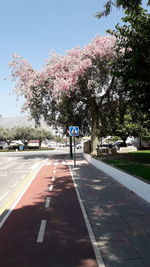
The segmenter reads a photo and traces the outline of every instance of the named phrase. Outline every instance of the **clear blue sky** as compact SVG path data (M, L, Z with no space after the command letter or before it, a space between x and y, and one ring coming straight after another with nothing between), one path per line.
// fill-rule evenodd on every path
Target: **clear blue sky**
M22 56L30 62L34 69L41 69L51 50L55 50L58 54L64 54L66 50L79 46L81 47L87 44L94 38L96 34L105 35L107 29L112 28L119 22L123 14L120 10L114 9L110 16L97 20L94 16L98 11L102 10L106 0L49 0L6 0L1 2L0 15L0 48L0 113L4 117L20 116L23 99L21 99L17 104L15 96L9 94L12 90L14 86L10 79L3 80L10 75L10 71L8 64L11 60L12 53L15 53Z

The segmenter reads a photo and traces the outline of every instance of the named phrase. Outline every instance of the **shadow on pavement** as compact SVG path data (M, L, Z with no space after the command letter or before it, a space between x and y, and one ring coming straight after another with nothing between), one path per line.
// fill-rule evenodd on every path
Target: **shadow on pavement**
M108 266L116 266L120 267L128 266L137 267L150 266L150 256L149 252L150 244L150 205L132 192L101 171L89 164L81 158L78 161L78 166L73 171L76 183L85 207L87 213L100 250L105 264Z

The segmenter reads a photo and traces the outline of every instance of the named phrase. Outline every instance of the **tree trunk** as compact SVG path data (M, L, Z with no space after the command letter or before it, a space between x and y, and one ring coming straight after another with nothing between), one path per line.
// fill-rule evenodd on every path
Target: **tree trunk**
M92 124L91 139L91 153L93 154L97 154L97 149L96 151L97 145L99 145L99 128L100 124L99 111L98 105L96 103L94 98L93 101L91 103L92 120Z

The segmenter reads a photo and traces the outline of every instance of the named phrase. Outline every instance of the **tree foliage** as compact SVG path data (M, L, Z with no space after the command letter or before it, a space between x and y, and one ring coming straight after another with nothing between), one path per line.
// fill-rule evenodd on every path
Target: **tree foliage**
M104 16L108 16L112 10L112 8L113 6L117 8L123 8L125 10L129 11L131 13L136 11L137 13L138 11L138 9L140 5L141 5L143 1L141 0L118 0L112 1L114 0L109 0L109 2L108 0L104 6L104 10L100 12L97 13L96 16L98 19ZM147 0L147 5L150 5L150 0Z
M37 139L41 141L46 139L50 139L52 138L52 134L51 132L47 130L42 128L39 128L25 127L16 126L8 129L1 127L0 128L0 141L6 141L9 143L13 140L20 140L25 144L23 145L27 145L28 141L33 139Z
M109 36L103 37L98 36L82 49L75 49L69 50L67 54L63 56L58 55L54 55L49 59L47 64L43 70L39 72L34 71L30 66L30 64L16 55L11 63L13 77L18 79L18 83L16 85L16 92L25 96L26 100L25 107L30 109L32 116L39 116L43 115L46 120L51 124L57 121L57 123L64 124L77 123L82 126L84 133L86 128L86 126L90 124L93 140L98 134L100 121L98 115L101 104L104 100L105 93L111 84L109 65L114 56L113 48L115 39Z
M122 26L117 25L115 31L108 31L115 36L117 41L116 50L116 55L117 55L115 63L113 70L115 75L122 80L123 85L123 89L128 95L128 99L133 109L139 109L145 114L149 115L150 111L150 105L149 107L150 99L150 76L149 72L150 68L150 15L143 8L139 8L138 16L136 12L131 13L126 11L126 16L122 21L126 23Z

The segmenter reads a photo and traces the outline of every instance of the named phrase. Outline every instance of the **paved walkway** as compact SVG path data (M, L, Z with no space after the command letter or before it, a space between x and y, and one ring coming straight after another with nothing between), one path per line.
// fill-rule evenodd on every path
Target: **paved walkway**
M114 180L114 179L97 169L80 157L78 155L76 168L73 168L73 174L87 213L99 248L104 262L105 266L110 267L150 267L150 207L149 203L145 201L128 189ZM67 161L69 165L73 167L73 161L68 158Z

